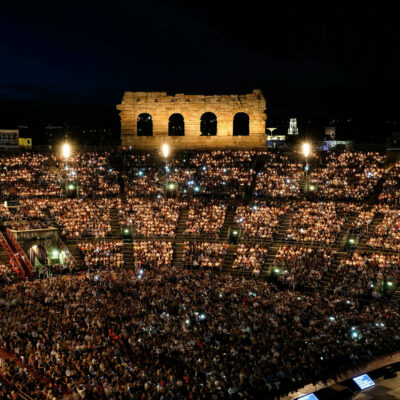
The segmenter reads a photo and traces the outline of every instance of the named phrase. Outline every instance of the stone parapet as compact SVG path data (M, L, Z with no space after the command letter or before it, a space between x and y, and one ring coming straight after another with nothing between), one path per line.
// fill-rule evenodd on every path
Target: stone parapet
M139 149L149 150L162 144L167 143L177 148L186 149L245 148L265 148L265 136L266 102L260 90L253 90L251 94L237 95L189 95L181 94L169 95L165 92L125 92L121 103L116 107L120 111L121 125L121 141L123 146L133 146ZM217 121L217 136L201 136L200 126L202 117L206 112L215 114ZM249 136L234 136L233 122L236 113L244 113L248 115L249 121ZM168 136L169 119L172 114L182 114L184 121L185 136ZM152 121L152 136L138 136L137 124L139 114L150 114Z

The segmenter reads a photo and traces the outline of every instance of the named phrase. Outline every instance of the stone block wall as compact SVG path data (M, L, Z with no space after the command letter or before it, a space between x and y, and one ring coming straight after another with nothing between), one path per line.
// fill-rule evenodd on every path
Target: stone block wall
M265 135L266 103L261 90L253 90L251 94L239 95L189 95L181 94L169 95L165 92L125 92L122 102L116 107L120 111L121 125L121 136L122 146L131 146L138 149L151 150L165 143L169 144L176 149L205 149L228 148L244 149L251 148L265 148ZM207 112L213 112L217 118L217 136L201 136L200 128L201 116ZM249 128L249 136L233 136L233 122L235 114L240 112L247 113L250 121ZM184 117L185 136L178 137L174 136L168 136L168 127L169 117L176 112ZM137 136L137 117L143 113L151 114L153 124L153 136Z

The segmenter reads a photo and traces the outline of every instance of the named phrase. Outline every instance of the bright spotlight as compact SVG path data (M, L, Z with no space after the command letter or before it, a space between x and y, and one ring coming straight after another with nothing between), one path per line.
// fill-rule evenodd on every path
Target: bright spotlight
M71 153L71 147L69 143L64 143L62 146L62 154L65 159L68 159L70 157Z
M309 155L311 151L311 146L310 144L306 142L307 143L303 143L302 147L303 155L307 158Z
M162 153L165 159L166 158L169 156L169 152L170 152L169 146L168 144L164 144L163 146L162 144Z
M59 257L59 253L58 249L53 249L52 253L52 257L54 258L58 258Z

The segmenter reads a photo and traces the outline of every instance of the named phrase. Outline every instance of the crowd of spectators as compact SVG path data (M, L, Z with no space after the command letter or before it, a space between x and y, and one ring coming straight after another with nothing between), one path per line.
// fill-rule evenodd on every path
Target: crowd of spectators
M181 209L188 204L185 202L180 202L175 199L166 199L164 198L151 200L138 198L128 198L125 202L120 205L120 221L123 225L132 226L135 235L147 237L152 236L161 236L174 237Z
M297 161L289 160L287 156L272 153L269 154L263 170L258 173L255 190L255 197L281 198L295 198L299 197L301 186L301 180L304 173L302 163Z
M400 255L396 254L383 254L367 252L360 252L356 251L347 255L341 262L330 283L330 287L336 291L342 291L356 295L371 295L376 298L381 297L386 292L394 289L400 277Z
M116 207L117 201L106 199L61 199L59 200L53 200L49 202L50 212L59 227L62 236L68 239L78 239L83 237L92 236L96 238L104 238L111 233L111 229L109 212L112 207Z
M308 242L323 243L333 245L338 234L341 230L349 213L354 212L360 207L352 203L338 203L330 202L310 203L302 202L298 204L297 209L294 213L290 221L289 227L286 233L286 240L291 241Z
M78 244L78 248L83 255L84 267L90 270L98 270L105 269L120 270L124 265L123 241L93 241L91 242L83 242Z
M60 157L53 155L53 157L64 181L77 183L80 192L80 196L85 197L106 197L118 195L120 191L120 187L118 181L119 173L110 165L110 153L98 153L86 152L84 153L77 153L72 155L66 160Z
M289 210L290 206L268 206L256 203L251 206L241 206L237 207L234 222L240 225L242 232L242 236L245 238L257 239L272 240L277 229L285 214Z
M188 216L185 227L184 234L197 237L200 236L207 236L215 238L218 238L225 219L226 209L225 205L211 205L205 206L201 204L196 204L189 209Z
M12 198L28 198L47 197L60 196L62 192L57 174L49 169L49 157L38 153L27 152L25 153L0 156L0 199L5 200Z
M135 269L145 268L146 269L153 268L170 267L172 263L173 253L173 249L172 242L162 241L135 241L133 244L133 253L134 263Z
M336 255L335 251L329 248L325 248L321 247L317 248L296 246L285 246L279 248L275 256L272 273L277 276L279 282L294 289L297 287L315 287L319 285L322 278L328 271L331 267Z
M123 174L125 192L129 198L146 197L156 197L162 195L163 189L163 181L162 176L156 168L148 167L141 167L130 171Z
M0 262L0 286L7 285L18 281L21 279L20 275L15 272L10 265L2 262ZM1 246L0 249L1 251Z
M382 220L371 234L369 239L367 245L374 248L379 248L387 250L393 250L397 251L400 250L400 211L395 209L391 209L387 207L383 207L385 208L380 208L380 212L384 215Z
M379 201L391 204L394 206L398 206L400 202L400 162L397 162L390 171L388 176L383 185L383 189L379 196Z
M38 400L194 398L199 399L236 398L256 399L272 393L277 394L324 379L330 374L400 348L400 316L392 306L376 299L395 289L400 277L400 255L354 252L347 255L333 274L327 274L338 255L331 247L350 216L355 217L350 228L358 232L367 232L375 216L382 214L384 218L369 238L369 247L400 251L400 213L391 207L397 204L397 171L393 168L380 199L392 205L370 206L332 200L366 200L383 174L383 157L377 153L345 152L310 161L309 182L317 187L315 195L327 200L323 202L299 202L304 174L302 163L274 153L247 151L226 151L187 153L156 166L149 154L124 150L118 154L102 153L77 153L66 160L33 154L0 157L0 199L20 198L20 207L8 208L0 201L0 221L15 229L36 229L55 224L65 239L76 239L83 258L83 273L71 270L60 276L24 281L6 264L0 262L0 312L4 323L0 325L0 382L9 381L12 388L0 385L0 398L16 398L15 390L21 390ZM270 270L278 286L262 281L235 278L222 272L229 247L228 243L217 243L229 207L235 208L234 227L240 226L241 238L249 242L237 245L232 264L233 271L245 271L257 278L267 265L268 249L259 242L274 240L285 215L292 213L283 237L289 242L303 242L299 245L280 245ZM128 265L123 241L111 240L110 212L117 209L121 226L131 226L136 239L132 244L133 265ZM174 243L179 217L185 209L189 210L183 233L187 238L176 258L179 269L173 265ZM331 294L306 296L295 290L305 287L318 288L324 279ZM77 182L81 199L65 199L63 181ZM372 295L372 303L359 305L358 295ZM176 184L176 193L164 194L169 182ZM250 192L254 187L256 202L247 207ZM306 242L322 244L327 247L307 247ZM19 361L7 359L6 355L14 352ZM208 198L206 204L191 195ZM267 162L258 174L261 159Z
M18 206L14 207L7 207L3 204L0 205L0 220L7 222L7 226L15 230L34 229L43 229L49 227L49 221L46 219L45 210L51 200L45 199L24 199L20 201Z
M326 157L321 157L318 165L311 169L308 181L310 185L314 185L317 189L314 194L319 197L327 199L343 199L364 200L371 194L384 172L383 163L385 156L376 152L355 152L345 151L340 153L332 153Z
M400 315L388 305L381 303L362 304L338 295L301 295L290 290L277 290L274 285L259 281L237 279L227 275L220 278L204 270L193 271L168 268L147 270L143 275L128 273L102 272L98 275L88 274L82 278L68 276L10 286L0 290L0 305L5 324L0 324L0 342L7 351L15 351L19 359L49 379L53 385L27 382L32 373L27 371L28 378L21 378L22 387L36 399L62 398L62 393L76 394L78 398L136 399L149 398L228 398L234 396L250 399L284 392L326 378L330 373L368 361L377 356L399 348Z
M193 268L199 268L222 269L223 263L228 250L229 245L222 243L198 242L197 241L193 242L185 241L183 247L183 263L184 267Z
M189 195L204 195L213 196L214 198L227 197L234 199L240 199L249 192L255 172L254 167L255 158L261 152L249 151L242 151L220 150L222 151L203 152L183 154L179 162L171 163L167 169L170 179L178 184L180 192Z
M378 210L378 206L375 205L371 207L368 206L364 207L364 209L359 212L354 221L351 227L353 231L358 232L363 232L365 233L369 231L369 228Z
M261 271L265 264L266 258L268 253L268 249L257 244L252 246L253 245L247 245L242 243L237 246L236 252L234 261L232 267L234 270L239 269L245 271L249 271L253 276L258 277Z

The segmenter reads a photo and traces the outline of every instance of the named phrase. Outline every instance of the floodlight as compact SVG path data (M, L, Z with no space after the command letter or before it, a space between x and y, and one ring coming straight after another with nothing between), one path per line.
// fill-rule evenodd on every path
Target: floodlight
M162 144L162 153L165 159L166 158L169 156L170 149L168 144L164 144L163 146Z
M71 147L69 143L64 143L62 146L62 154L65 159L68 159L70 157L71 153Z
M311 151L311 146L310 144L306 142L307 143L303 143L302 147L303 155L307 158L309 155Z

